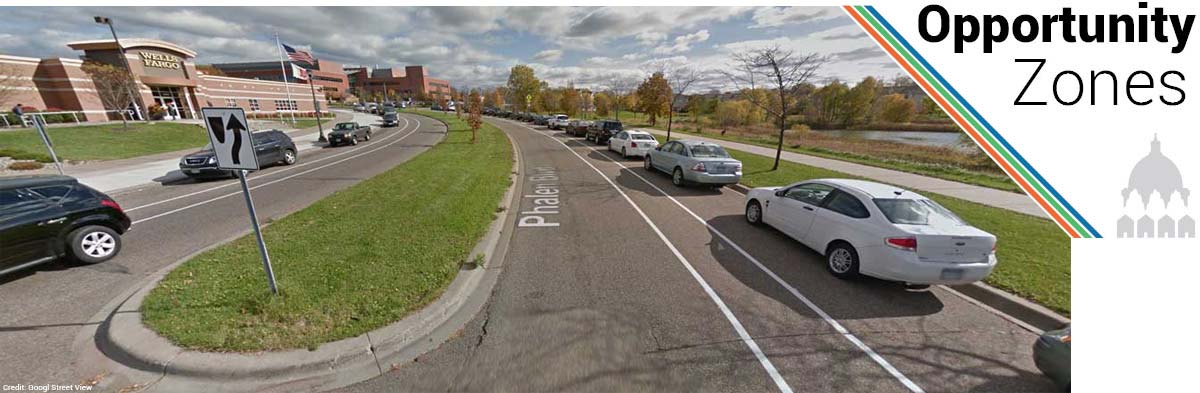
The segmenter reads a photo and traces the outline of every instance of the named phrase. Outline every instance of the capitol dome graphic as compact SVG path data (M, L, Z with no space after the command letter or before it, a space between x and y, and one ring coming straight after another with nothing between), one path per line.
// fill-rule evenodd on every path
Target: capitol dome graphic
M1150 153L1139 160L1130 173L1127 187L1121 191L1126 212L1118 221L1118 238L1195 238L1195 220L1185 213L1177 219L1169 215L1169 211L1187 211L1189 191L1183 184L1182 175L1178 167L1173 161L1163 154L1161 144L1156 135L1150 144ZM1150 205L1155 195L1160 200L1163 212L1158 218L1150 217ZM1141 216L1135 221L1130 211L1140 206L1130 206L1130 198L1135 196L1140 200Z

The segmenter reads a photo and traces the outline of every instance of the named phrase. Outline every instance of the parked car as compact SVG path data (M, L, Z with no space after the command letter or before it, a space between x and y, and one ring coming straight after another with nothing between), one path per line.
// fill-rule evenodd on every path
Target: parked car
M393 111L391 112L385 113L382 117L381 125L384 127L391 127L398 126L398 116L397 112Z
M329 146L334 147L345 144L353 145L357 145L360 140L365 141L369 141L372 134L372 130L370 126L362 126L355 122L343 122L336 124L327 136Z
M623 125L620 121L606 120L594 121L585 135L585 139L593 141L598 145L606 144L609 138L617 132L623 131Z
M0 179L0 251L0 276L66 256L80 263L92 264L106 261L116 256L122 248L121 235L131 228L131 221L117 202L107 195L66 176L20 176Z
M285 133L279 130L267 130L265 131L258 131L251 134L259 165L263 167L278 163L289 165L295 164L298 160L298 151L292 139ZM218 169L216 155L212 148L211 143L199 151L183 156L179 164L180 171L187 176L194 179L236 177L237 173L233 170Z
M548 125L549 122L552 118L548 116L539 115L535 115L534 117L533 124L536 125Z
M588 127L590 127L593 123L592 121L580 120L572 120L568 122L566 129L567 134L574 136L582 136L586 135Z
M433 105L429 108L434 111L442 111L442 107L436 104Z
M1070 391L1071 381L1071 328L1069 325L1059 329L1044 332L1036 341L1033 347L1035 364L1041 372L1066 391Z
M660 171L670 174L674 185L680 187L690 184L697 184L714 186L718 187L731 184L735 184L740 181L742 166L741 162L733 158L720 146L711 142L680 140L675 140L666 143L648 152L644 157L644 168L651 171Z
M862 275L923 287L932 284L965 284L981 280L990 274L997 262L995 252L996 236L970 225L941 205L919 194L890 185L860 180L822 179L799 182L788 186L755 188L746 197L746 220L753 224L765 223L778 229L824 256L829 272L838 278L847 279Z
M548 128L552 130L560 130L565 129L569 121L569 117L564 114L556 114L551 117L548 122Z
M357 112L363 112L366 108L367 107L363 104L359 103L354 105L353 110Z
M657 148L658 143L654 136L648 132L639 130L620 131L608 141L608 150L620 153L624 159L630 156L645 157L651 151Z

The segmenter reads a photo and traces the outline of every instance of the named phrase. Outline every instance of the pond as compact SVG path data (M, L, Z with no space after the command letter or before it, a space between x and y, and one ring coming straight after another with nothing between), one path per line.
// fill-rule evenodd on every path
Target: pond
M962 142L970 142L961 132L935 132L901 131L855 130L814 130L824 135L834 137L873 140L895 142L916 145L944 147L949 147L964 150L974 149L973 144L963 146Z

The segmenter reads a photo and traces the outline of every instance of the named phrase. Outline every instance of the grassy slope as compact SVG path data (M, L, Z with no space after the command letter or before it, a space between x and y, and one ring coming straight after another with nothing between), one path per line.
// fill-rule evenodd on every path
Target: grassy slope
M335 194L271 224L264 232L280 287L280 296L269 295L253 236L246 236L197 256L170 273L146 299L142 307L145 324L182 347L208 350L241 351L313 348L322 343L355 336L399 320L437 298L455 276L467 256L494 217L499 200L509 184L512 148L503 133L489 125L480 130L477 144L469 144L470 131L461 120L450 118L450 133L447 140L402 165Z
M1000 261L997 268L985 281L989 284L1032 300L1070 316L1070 240L1052 221L921 190L916 190L942 204L975 226L996 235L998 239L997 255ZM822 178L860 178L848 174L806 165L783 161L778 171L769 171L774 158L730 149L730 153L744 164L743 184L752 187L784 185L807 179Z
M203 128L197 125L163 122L152 123L130 122L128 130L124 130L121 124L47 128L59 159L72 160L100 160L119 159L199 147L209 142ZM0 132L0 155L9 156L20 159L35 159L45 162L51 162L45 146L37 132L31 128L25 130Z

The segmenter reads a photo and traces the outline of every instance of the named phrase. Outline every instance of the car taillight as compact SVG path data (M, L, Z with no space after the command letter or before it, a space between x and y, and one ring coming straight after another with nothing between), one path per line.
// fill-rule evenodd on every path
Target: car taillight
M991 253L995 254L994 253L996 252L998 241L997 241L993 243L993 248L992 246Z
M911 251L915 251L917 247L917 241L915 237L893 237L891 238L886 238L886 242L889 246L900 249L905 250Z
M637 148L638 146L636 142L631 142L631 148Z
M692 171L701 172L706 172L706 168L704 164L705 163L698 163L691 168Z
M104 206L112 208L118 211L123 213L123 210L120 205L116 202L110 199L102 199L101 201L101 205Z

